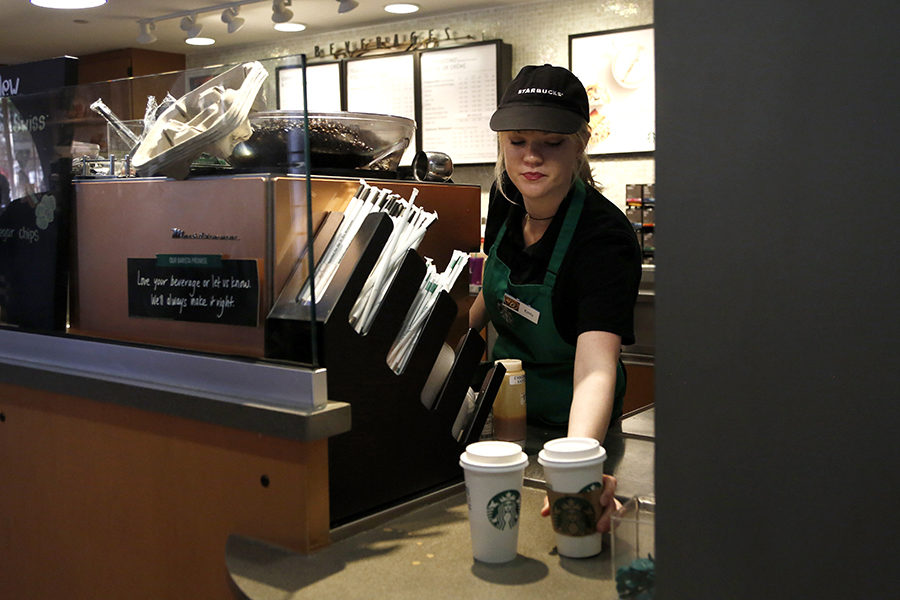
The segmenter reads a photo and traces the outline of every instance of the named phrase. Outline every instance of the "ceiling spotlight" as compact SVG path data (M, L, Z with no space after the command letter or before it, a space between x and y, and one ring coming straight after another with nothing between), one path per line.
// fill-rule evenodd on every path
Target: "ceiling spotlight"
M339 3L338 13L342 14L350 11L358 7L359 3L355 0L337 0Z
M55 9L81 9L98 7L106 3L106 0L30 0L32 4L39 7Z
M136 41L142 44L149 44L157 41L157 37L152 33L155 29L155 23L152 21L138 21L140 33Z
M245 20L238 16L239 8L238 6L232 6L224 9L221 15L221 20L227 24L227 30L229 34L237 32L244 24Z
M187 33L187 38L194 38L198 36L202 29L202 25L196 22L196 15L189 15L181 19L180 28Z
M286 7L290 5L291 0L273 0L273 13L271 18L274 23L285 23L290 21L293 17L293 12Z
M306 25L301 23L291 22L286 23L277 23L273 26L275 30L283 32L298 32L302 31L306 29Z
M417 4L405 3L394 3L384 6L384 10L389 13L396 14L408 14L417 12L420 8Z

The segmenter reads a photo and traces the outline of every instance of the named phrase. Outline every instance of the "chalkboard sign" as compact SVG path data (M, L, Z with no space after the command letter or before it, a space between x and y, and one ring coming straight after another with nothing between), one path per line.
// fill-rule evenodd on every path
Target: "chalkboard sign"
M127 259L128 277L128 316L257 327L259 311L259 285L257 260L224 260L218 255L159 255L155 258L131 258Z

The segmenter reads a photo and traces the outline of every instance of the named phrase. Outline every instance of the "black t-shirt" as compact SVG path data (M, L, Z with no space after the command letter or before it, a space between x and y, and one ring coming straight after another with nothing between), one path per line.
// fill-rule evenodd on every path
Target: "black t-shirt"
M586 185L584 206L571 243L560 267L552 298L554 320L559 333L566 342L575 345L578 335L587 331L607 331L621 336L623 345L634 344L633 312L641 276L641 253L633 227L623 212L594 188ZM564 213L570 202L570 197L566 198L542 238L530 247L525 248L521 225L525 215L520 193L511 184L507 189L516 193L510 195L512 203L499 193L495 186L491 189L483 250L488 254L505 219L510 220L506 233L498 248L498 256L510 269L512 283L541 283L561 228Z

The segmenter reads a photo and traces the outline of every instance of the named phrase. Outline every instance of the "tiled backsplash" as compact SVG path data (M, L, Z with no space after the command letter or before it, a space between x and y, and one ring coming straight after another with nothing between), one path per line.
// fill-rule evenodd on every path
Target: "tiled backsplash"
M548 63L568 66L568 35L653 24L653 0L556 0L551 2L541 1L481 10L474 10L438 17L410 19L377 26L337 31L321 34L296 34L279 41L245 46L237 49L222 49L189 55L187 59L189 68L214 64L242 62L262 58L306 53L312 63L316 47L342 46L345 40L373 39L378 36L393 38L393 34L408 35L415 30L421 37L431 30L439 33L448 29L453 36L473 35L477 40L500 39L512 46L512 68L513 76L523 65ZM604 185L604 194L625 210L624 184L636 181L655 182L653 158L616 158L592 162L595 179ZM460 166L454 171L453 182L481 185L485 201L492 179L492 168L480 166Z

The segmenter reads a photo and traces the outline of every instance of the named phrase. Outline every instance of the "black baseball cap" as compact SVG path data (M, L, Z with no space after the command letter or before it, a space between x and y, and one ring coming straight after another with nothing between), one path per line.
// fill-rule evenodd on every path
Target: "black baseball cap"
M541 66L532 65L523 67L504 92L497 109L491 117L490 126L493 131L527 130L537 130L565 134L576 133L589 119L588 97L584 86L576 76L565 68L545 64Z

